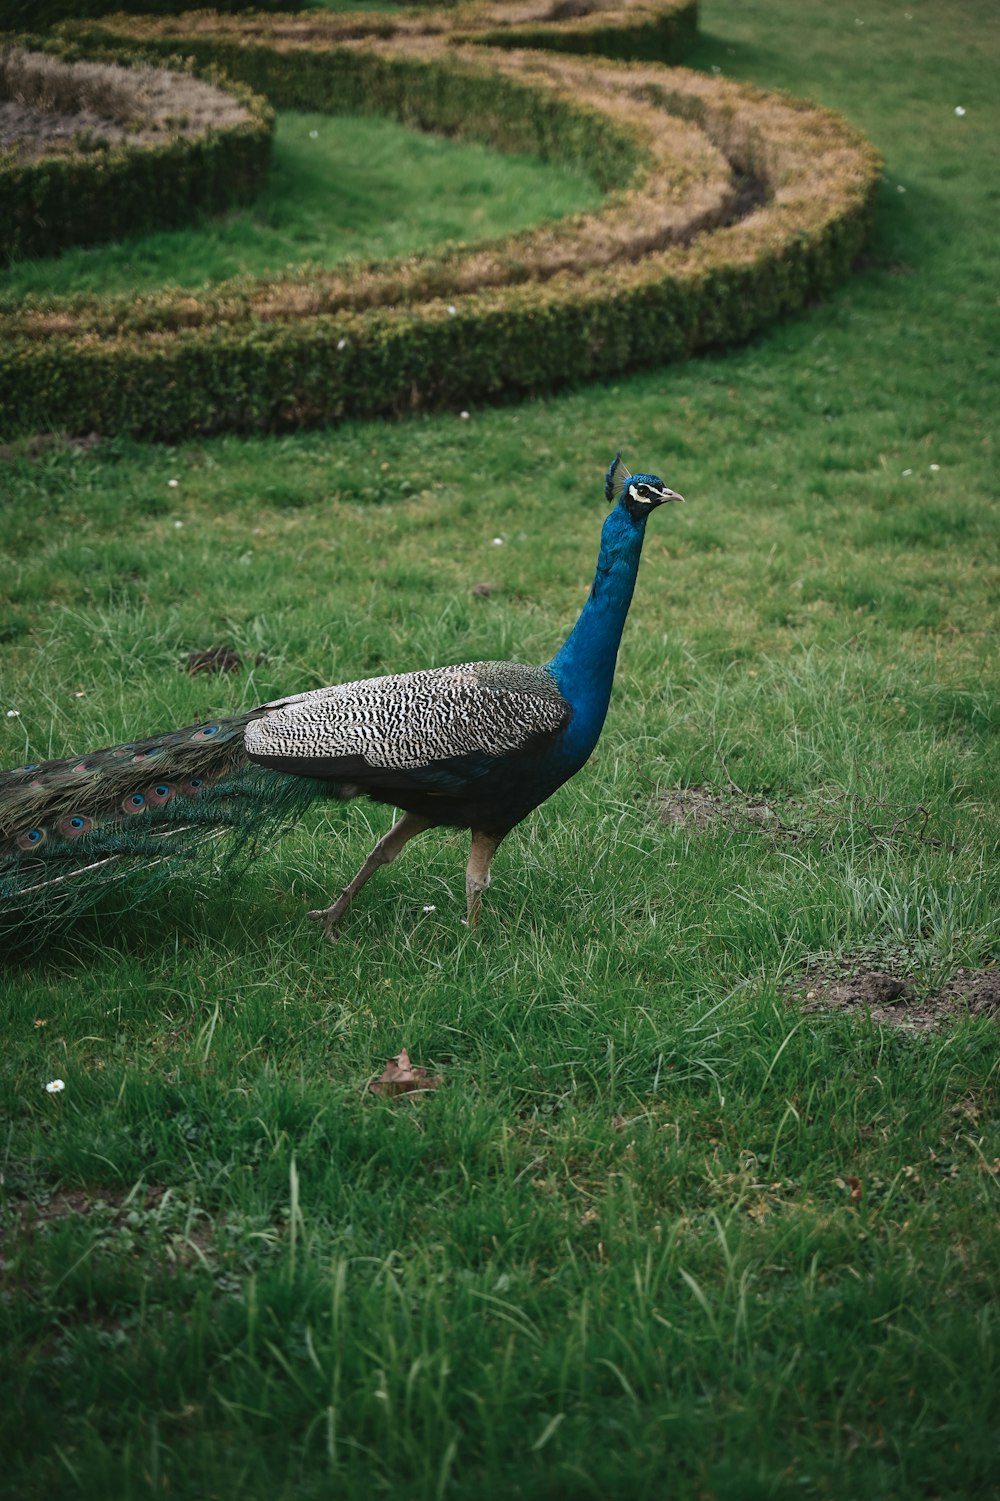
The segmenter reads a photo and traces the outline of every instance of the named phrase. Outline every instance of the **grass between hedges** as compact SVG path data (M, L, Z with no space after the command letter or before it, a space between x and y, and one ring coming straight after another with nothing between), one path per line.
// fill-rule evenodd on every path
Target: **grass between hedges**
M887 156L887 176L868 268L831 301L743 350L530 405L273 440L219 439L173 449L115 441L84 452L58 442L5 460L0 535L8 564L2 633L1 761L83 747L338 678L478 656L547 657L583 602L596 550L602 469L615 445L686 493L689 505L653 517L606 735L590 767L502 848L479 935L462 929L464 840L432 834L364 891L338 947L324 947L301 914L357 865L385 815L356 807L315 815L232 889L207 873L182 879L155 910L84 927L42 964L4 976L2 1445L10 1494L56 1483L65 1494L302 1497L393 1491L408 1496L970 1497L996 1490L997 1026L982 1018L922 1038L788 1007L781 986L810 954L900 949L926 983L997 958L996 366L986 289L995 252L991 49L997 32L985 5L871 4L858 16L821 5L706 3L696 61L843 109ZM696 783L727 793L730 780L768 796L795 836L663 828L655 788ZM418 1105L395 1109L365 1094L365 1083L402 1044L446 1081ZM263 661L239 680L183 676L181 653L224 641ZM918 804L929 820L886 832Z
M239 275L280 276L307 261L326 268L349 258L368 260L416 254L448 241L491 239L551 217L597 208L602 195L592 182L570 168L492 152L482 146L409 131L394 121L285 111L278 114L268 188L251 206L202 223L198 228L150 233L107 246L73 250L53 259L22 261L0 272L0 296L13 297L152 291L167 283L189 288Z

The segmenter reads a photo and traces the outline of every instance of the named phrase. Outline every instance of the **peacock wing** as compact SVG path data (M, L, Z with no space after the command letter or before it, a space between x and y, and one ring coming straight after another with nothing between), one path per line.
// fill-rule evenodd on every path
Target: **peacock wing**
M513 663L479 662L351 682L277 701L246 727L245 743L248 755L265 766L362 788L394 781L456 787L487 771L501 759L548 745L568 723L572 712L548 669Z

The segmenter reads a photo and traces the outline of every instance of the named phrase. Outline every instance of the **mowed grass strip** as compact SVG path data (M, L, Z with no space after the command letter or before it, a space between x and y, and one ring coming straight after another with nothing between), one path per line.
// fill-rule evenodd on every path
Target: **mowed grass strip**
M603 467L616 446L689 497L652 520L609 723L593 763L500 850L479 934L462 928L464 838L430 834L363 892L338 947L325 947L301 914L353 871L388 815L358 806L315 813L236 886L186 872L154 909L95 917L35 966L4 973L2 1439L8 1485L90 1495L407 1496L970 1497L996 1488L997 1023L974 1017L925 1036L791 1007L785 986L814 955L899 954L928 985L998 957L995 357L983 296L994 247L989 116L995 24L984 7L868 7L861 19L775 0L747 9L706 3L699 61L839 107L885 152L887 177L868 267L828 303L734 354L518 407L272 440L19 447L4 461L1 761L84 748L340 678L482 656L547 657L583 604L596 553ZM696 785L724 795L765 795L788 829L663 826L657 790ZM420 1102L391 1106L365 1089L401 1045L445 1082ZM224 642L244 655L242 676L185 676L184 653Z

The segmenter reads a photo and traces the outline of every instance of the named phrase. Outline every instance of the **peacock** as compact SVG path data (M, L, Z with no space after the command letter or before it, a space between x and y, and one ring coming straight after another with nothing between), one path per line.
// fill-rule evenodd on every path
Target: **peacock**
M229 836L229 852L251 850L320 797L367 798L399 809L402 814L375 846L355 876L326 907L308 913L334 939L350 903L378 868L393 862L412 838L437 826L470 830L471 846L466 873L466 922L476 927L496 850L507 834L585 764L597 743L608 709L620 640L632 598L648 516L658 505L683 499L652 473L629 474L617 453L606 473L605 494L608 505L592 589L570 636L545 666L482 660L355 681L275 700L238 715L74 757L25 765L0 773L0 933L10 943L66 923L115 884L171 880L178 868L220 834Z

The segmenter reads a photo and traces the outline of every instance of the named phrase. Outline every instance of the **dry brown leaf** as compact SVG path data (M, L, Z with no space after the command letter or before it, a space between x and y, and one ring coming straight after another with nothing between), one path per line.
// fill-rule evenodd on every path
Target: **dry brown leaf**
M442 1076L430 1074L426 1067L412 1064L404 1047L398 1056L387 1059L386 1067L380 1077L369 1083L370 1092L390 1097L409 1092L425 1092L439 1087L443 1081Z

